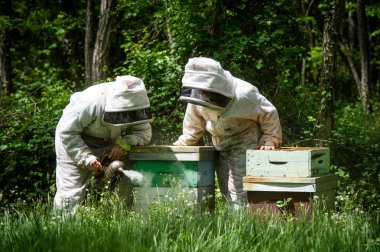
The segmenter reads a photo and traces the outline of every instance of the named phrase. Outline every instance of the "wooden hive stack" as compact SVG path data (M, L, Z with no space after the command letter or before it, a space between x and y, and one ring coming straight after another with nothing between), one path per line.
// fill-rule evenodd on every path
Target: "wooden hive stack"
M335 191L337 184L337 176L333 174L329 174L330 170L330 153L328 148L304 147L288 147L269 151L261 150L247 150L247 156L246 177L243 178L244 190L247 191L248 201L252 209L280 213L288 210L297 215L304 211L311 215L311 201L316 195L319 199L323 199L327 208L332 208L334 204Z
M214 147L206 146L170 146L156 145L154 146L142 146L132 148L129 154L129 158L132 163L132 169L143 173L144 177L144 185L134 185L135 197L135 204L136 208L142 210L147 209L150 204L164 199L164 198L173 196L174 191L182 188L192 191L190 200L196 201L200 205L202 209L214 209L215 183L214 167L215 151ZM173 179L176 183L180 188L173 188Z

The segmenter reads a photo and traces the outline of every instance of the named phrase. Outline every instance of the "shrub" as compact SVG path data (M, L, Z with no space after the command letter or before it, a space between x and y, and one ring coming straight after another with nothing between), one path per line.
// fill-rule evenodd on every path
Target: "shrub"
M55 160L54 141L54 137L55 127L61 115L62 109L68 101L70 93L63 88L63 83L58 81L53 85L48 85L43 87L41 93L41 98L29 95L23 95L18 92L4 99L0 116L1 124L4 127L0 133L0 157L2 169L0 171L0 206L5 206L17 200L22 200L27 201L42 197L46 198L54 179Z
M346 199L350 198L353 203L350 207L355 207L355 204L363 205L366 209L379 209L380 205L380 175L379 171L380 163L380 111L375 112L369 116L365 116L359 106L354 107L346 106L336 113L335 119L336 123L333 135L332 161L335 166L335 170L339 177L339 199L344 203Z

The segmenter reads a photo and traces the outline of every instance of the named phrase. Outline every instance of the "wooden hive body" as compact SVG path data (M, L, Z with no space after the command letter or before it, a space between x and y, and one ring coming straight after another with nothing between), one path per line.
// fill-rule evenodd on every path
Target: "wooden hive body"
M144 174L144 184L135 186L135 199L136 207L141 208L146 208L150 204L172 196L177 193L172 190L178 190L182 188L193 192L191 200L195 200L198 202L213 208L214 204L215 184L214 166L215 152L214 147L202 146L143 146L132 148L129 154L129 159L131 160L133 169ZM208 202L201 202L203 198L208 198ZM179 188L173 188L173 181Z
M255 177L251 176L246 176L243 180L244 190L247 191L247 195L248 201L252 209L258 210L256 209L266 210L272 212L280 212L280 208L278 206L278 201L289 199L288 208L298 216L303 209L310 215L311 213L311 201L316 195L319 199L323 199L327 208L332 209L334 205L335 191L337 184L337 176L334 174L329 174L318 177L306 178Z
M282 148L270 151L256 150L247 150L247 163L246 170L247 176L270 177L310 177L328 174L330 169L330 154L328 148L295 148Z

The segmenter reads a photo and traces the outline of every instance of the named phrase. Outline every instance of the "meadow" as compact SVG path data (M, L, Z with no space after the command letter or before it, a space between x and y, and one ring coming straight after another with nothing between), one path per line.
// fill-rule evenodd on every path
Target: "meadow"
M285 212L282 216L267 214L263 212L253 212L246 208L231 212L217 196L216 209L211 212L199 210L199 205L194 201L189 200L188 195L181 193L151 204L146 210L134 208L128 211L115 198L103 195L95 200L90 194L86 204L77 208L75 212L57 213L52 208L52 203L37 203L27 206L21 202L1 211L0 216L0 251L166 251L285 251L380 251L380 217L379 212L366 213L357 207L337 210L326 210L319 199L314 199L313 216L307 217L305 213L297 218Z

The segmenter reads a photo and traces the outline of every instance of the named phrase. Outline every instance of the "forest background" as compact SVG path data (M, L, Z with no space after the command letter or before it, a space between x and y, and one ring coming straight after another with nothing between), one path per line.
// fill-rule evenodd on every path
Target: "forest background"
M277 1L221 0L86 0L20 0L16 1L0 0L0 208L23 202L27 204L38 199L48 199L55 191L55 166L54 135L55 127L72 93L101 82L112 80L118 75L132 74L144 80L151 103L154 133L151 144L170 144L181 134L185 105L178 101L184 66L190 57L204 56L214 58L235 76L255 85L278 109L283 129L284 139L283 146L327 146L331 148L332 171L339 176L337 207L344 205L349 198L353 208L360 206L369 211L379 210L380 204L380 56L380 4L376 1L281 0Z

